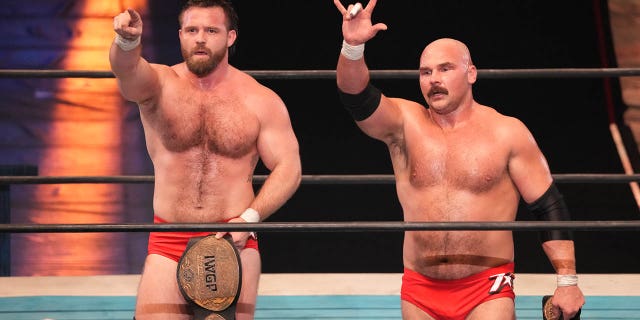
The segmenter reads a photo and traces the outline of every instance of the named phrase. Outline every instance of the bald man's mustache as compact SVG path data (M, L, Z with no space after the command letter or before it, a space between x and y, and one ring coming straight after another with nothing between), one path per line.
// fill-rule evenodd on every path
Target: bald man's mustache
M435 86L431 88L428 93L428 96L432 96L436 94L443 94L448 95L448 90L445 88L439 86Z

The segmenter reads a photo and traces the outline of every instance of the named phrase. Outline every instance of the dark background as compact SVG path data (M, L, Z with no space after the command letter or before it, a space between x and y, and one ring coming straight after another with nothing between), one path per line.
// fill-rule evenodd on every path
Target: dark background
M502 0L467 1L380 0L374 12L373 21L386 23L388 28L366 44L365 56L371 70L417 69L419 55L427 43L442 37L456 38L468 44L477 69L548 68L596 68L616 66L610 34L606 1ZM610 121L617 123L626 137L627 130L620 120L624 108L617 79L552 77L535 79L488 79L480 77L473 91L479 103L494 107L501 113L519 118L529 127L546 157L553 173L624 173L609 128ZM334 70L342 42L341 17L331 0L287 1L277 0L261 1L235 0L240 22L236 53L229 62L243 70ZM292 80L260 79L259 81L277 92L287 105L294 130L299 140L304 175L343 174L392 174L390 160L385 144L364 136L338 102L335 79L310 79ZM259 235L265 273L296 272L402 272L402 232L351 232L264 232ZM402 214L393 185L304 185L268 222L402 221ZM585 232L574 233L579 273L638 273L640 263L637 247L640 237L636 231ZM575 220L637 220L640 214L627 184L593 183L560 183L560 187ZM182 61L179 48L177 17L181 2L150 0L145 25L147 59L154 63L174 64ZM553 272L540 246L536 232L516 232L516 271L530 273ZM373 81L385 94L423 102L417 78ZM532 220L522 205L517 220ZM124 172L133 175L153 174L149 172ZM636 158L636 144L628 152ZM262 166L256 174L268 173ZM140 147L139 154L146 155L146 150Z

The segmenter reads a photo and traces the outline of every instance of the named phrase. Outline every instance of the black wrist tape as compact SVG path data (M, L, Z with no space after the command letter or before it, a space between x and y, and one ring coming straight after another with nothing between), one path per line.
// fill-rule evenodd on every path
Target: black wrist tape
M344 107L356 121L361 121L372 115L378 107L381 99L381 91L369 83L363 91L357 94L349 94L344 92L339 89L338 90L339 97Z
M543 221L567 221L571 220L569 211L561 194L553 182L548 189L539 199L528 205L530 212L534 214L536 220ZM570 230L548 230L540 232L541 241L544 242L551 240L573 240L572 233Z

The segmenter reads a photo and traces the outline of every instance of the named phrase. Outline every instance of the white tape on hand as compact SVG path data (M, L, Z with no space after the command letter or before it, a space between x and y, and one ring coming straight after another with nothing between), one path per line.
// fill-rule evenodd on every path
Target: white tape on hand
M356 16L363 8L361 2L360 4L359 2L355 4L349 12L349 16L352 17Z
M576 275L558 275L557 278L557 287L576 286L578 283L578 276Z
M140 43L140 36L133 40L131 40L124 38L118 34L116 34L115 43L124 51L130 51L136 48Z
M354 46L350 45L344 40L343 40L341 52L341 54L350 60L358 60L362 58L364 54L364 52L365 44L363 43L359 45Z
M254 209L252 208L247 208L239 217L249 223L255 223L260 222L260 216L258 212Z

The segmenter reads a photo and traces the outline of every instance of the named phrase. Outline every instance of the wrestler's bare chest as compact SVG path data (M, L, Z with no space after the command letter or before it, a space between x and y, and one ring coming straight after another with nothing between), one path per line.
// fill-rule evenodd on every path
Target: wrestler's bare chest
M206 92L198 90L189 89L185 90L174 90L163 94L158 103L157 107L147 113L148 123L154 130L158 137L158 140L167 151L178 153L195 148L200 148L208 153L212 153L232 158L238 158L245 155L255 148L259 127L258 119L249 109L244 99L238 94L224 94L220 92Z
M407 136L407 168L411 185L417 188L436 186L447 186L453 190L465 190L478 194L489 190L500 181L505 178L508 158L508 150L501 146L497 138L489 131L475 130L471 128L457 132L450 132L444 133L431 130Z

